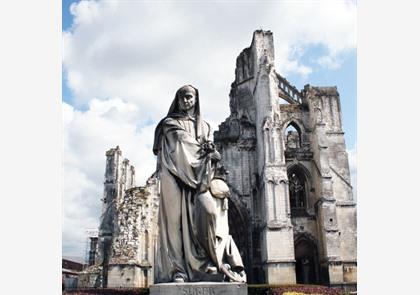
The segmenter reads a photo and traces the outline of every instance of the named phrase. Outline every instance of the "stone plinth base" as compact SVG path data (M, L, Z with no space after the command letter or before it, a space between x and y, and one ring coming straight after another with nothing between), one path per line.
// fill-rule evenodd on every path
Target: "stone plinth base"
M102 274L101 270L90 268L92 269L83 272L79 274L78 279L78 285L77 283L78 288L96 288L101 287L102 283Z
M247 295L247 285L243 283L230 283L208 282L199 282L195 283L166 283L151 285L150 288L150 295Z
M131 264L124 265L109 265L108 270L108 281L107 288L136 288L147 287L149 283L148 275L150 272L150 268L143 268L137 265Z
M271 263L264 265L266 276L267 283L271 285L294 284L296 284L296 275L294 262L275 262Z

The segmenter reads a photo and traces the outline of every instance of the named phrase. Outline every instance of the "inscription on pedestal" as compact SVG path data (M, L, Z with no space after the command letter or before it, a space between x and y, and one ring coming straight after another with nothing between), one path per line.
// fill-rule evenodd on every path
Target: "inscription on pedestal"
M215 290L211 287L193 287L189 286L191 287L182 287L181 291L183 295L216 295Z
M183 284L171 283L155 284L150 287L150 295L247 295L247 285L242 283L225 283L203 282L197 283L181 283Z

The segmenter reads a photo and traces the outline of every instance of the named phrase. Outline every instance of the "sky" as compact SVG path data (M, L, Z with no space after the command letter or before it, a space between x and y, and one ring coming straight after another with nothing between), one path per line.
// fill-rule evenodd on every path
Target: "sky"
M86 248L86 230L98 227L101 205L105 165L105 151L119 145L125 157L136 167L136 184L142 186L155 169L155 159L152 152L153 133L157 123L166 113L177 89L183 84L192 84L200 90L200 101L203 115L214 129L229 115L229 89L234 77L236 58L241 51L250 45L253 31L257 29L272 30L274 38L276 71L301 90L306 83L316 86L337 86L340 94L344 129L353 186L356 187L356 158L357 154L356 113L356 63L357 59L356 42L356 1L145 1L75 1L63 0L62 7L63 47L63 79L62 83L63 119L63 172L64 176L63 207L63 256L84 256Z

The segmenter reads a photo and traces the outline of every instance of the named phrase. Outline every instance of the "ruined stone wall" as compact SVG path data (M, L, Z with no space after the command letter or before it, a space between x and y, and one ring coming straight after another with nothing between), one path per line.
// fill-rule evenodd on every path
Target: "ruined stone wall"
M108 287L146 287L153 283L153 262L154 250L153 243L156 230L156 221L157 215L158 197L155 191L156 179L149 179L146 187L136 187L126 190L124 196L119 202L117 206L115 230L113 236L111 256L108 268Z
M283 149L280 137L281 128L277 111L277 76L273 67L274 53L272 36L271 32L257 31L249 48L245 49L238 57L235 77L230 94L230 102L231 114L220 126L219 131L215 133L215 139L223 158L222 162L231 173L228 177L228 182L231 188L246 206L250 238L248 242L249 252L253 254L249 257L250 265L247 270L250 282L277 282L266 278L272 278L276 277L289 282L294 280L294 275L289 266L293 257L293 248L292 227L287 209L286 186L287 178L283 153L278 151Z
M140 209L145 202L144 193L140 188L133 188L126 191L123 197L117 205L116 216L117 224L116 222L111 249L112 249L110 264L134 264L138 263L140 240Z
M118 219L118 212L127 200L126 191L130 190L135 184L135 170L128 160L123 158L121 149L118 146L109 150L105 153L106 159L104 187L104 191L102 199L102 213L99 221L98 242L98 256L95 260L95 264L87 269L84 275L85 278L80 285L84 287L91 287L100 285L102 287L108 286L108 278L109 268L112 258L114 245L114 241L116 229L121 227L117 224L122 221ZM134 212L130 212L130 219L136 218ZM88 284L95 284L91 286Z
M349 166L342 128L340 100L336 87L315 87L307 85L301 92L274 71L274 51L271 31L256 31L250 47L243 50L236 60L235 78L230 93L230 116L219 126L219 130L215 132L215 141L222 154L222 162L229 171L228 182L231 189L245 206L250 229L251 240L248 244L249 252L253 254L247 270L251 282L262 283L295 283L296 260L294 254L297 241L305 237L314 245L319 266L317 275L320 282L340 283L347 282L355 282L357 268L356 255L356 210L352 195ZM290 175L293 171L300 171L305 179L305 207L291 210L289 191ZM285 132L289 126L293 126L297 131Z
M135 171L134 167L130 165L128 160L123 158L120 148L118 147L111 149L106 152L106 163L104 187L104 192L102 200L102 213L100 219L98 249L98 263L101 265L107 265L109 261L109 257L114 230L117 205L126 190L134 186Z
M340 282L355 283L357 262L356 205L353 198L348 159L342 128L340 98L336 87L315 87L307 85L304 90L306 94L314 124L313 144L317 147L314 164L320 169L319 186L320 193L317 205L319 220L319 226L323 247L323 267L329 269L331 283L339 284Z

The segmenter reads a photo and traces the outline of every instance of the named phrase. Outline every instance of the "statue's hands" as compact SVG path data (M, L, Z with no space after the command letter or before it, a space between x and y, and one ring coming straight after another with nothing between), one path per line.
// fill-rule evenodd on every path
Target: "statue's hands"
M211 141L207 141L203 143L201 147L203 151L207 154L209 154L215 151L215 146L213 142Z
M213 142L211 141L206 141L201 145L201 149L203 154L203 156L205 156L209 155L210 159L215 162L219 161L221 160L221 156L219 152L215 149L215 146Z

